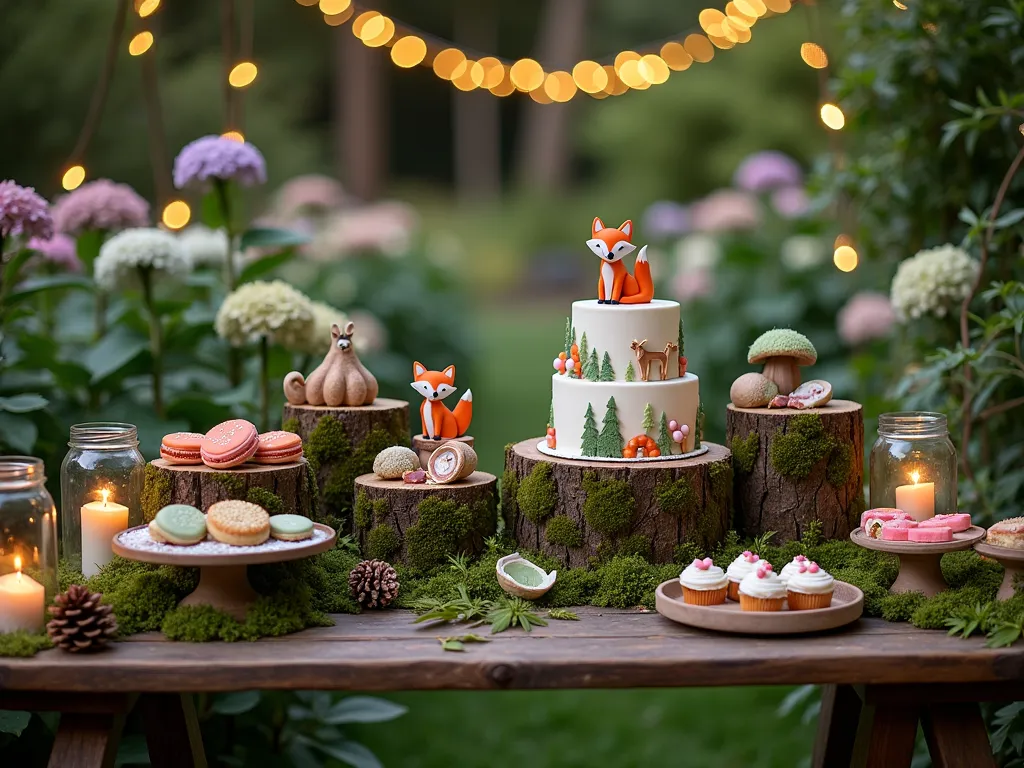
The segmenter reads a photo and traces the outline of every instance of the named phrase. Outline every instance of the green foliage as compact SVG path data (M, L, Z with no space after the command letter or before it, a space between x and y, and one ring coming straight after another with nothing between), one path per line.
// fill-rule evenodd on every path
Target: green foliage
M581 440L581 451L583 456L595 456L599 455L599 433L597 429L592 403L589 403L585 414L585 420L584 429Z
M636 374L634 366L632 361L629 361L625 373L625 381L630 382L634 382L636 379Z
M617 554L624 556L637 556L649 561L652 559L652 542L648 537L642 534L637 533L626 536L619 542Z
M557 504L558 496L556 485L552 477L553 466L548 462L538 462L527 476L520 481L516 497L518 510L529 520L535 524L540 524L553 512Z
M601 430L598 440L598 456L607 457L621 457L624 441L620 431L617 413L617 407L613 396L607 402Z
M144 483L141 500L144 522L150 523L161 508L170 504L170 497L171 493L169 477L151 464L147 464L145 468Z
M605 350L601 363L598 381L609 382L616 380L609 353Z
M367 535L366 548L367 558L389 561L401 548L401 542L398 534L393 527L387 524L380 524L370 530Z
M658 583L655 579L654 571L644 559L635 555L629 556L616 556L601 569L601 581L600 586L594 598L594 605L601 607L630 608L643 604L645 597L654 590Z
M575 621L579 621L579 616L574 612L559 608L553 608L548 611L547 616L548 618L558 620Z
M744 474L751 474L760 451L760 438L758 432L751 432L745 438L733 437L730 448L733 454L733 461L737 470Z
M52 643L45 632L35 633L30 633L22 630L8 633L0 633L0 657L31 657L41 650L52 647Z
M821 419L817 414L800 414L787 420L787 431L776 433L769 444L769 456L775 471L784 476L799 479L806 478L820 461L828 459L829 463L826 469L826 478L830 484L839 487L847 482L852 465L852 448L826 432Z
M490 623L492 634L500 633L511 627L520 626L525 632L530 632L533 626L547 626L547 621L534 612L532 603L517 597L501 597L491 608L486 617L486 621Z
M576 606L592 604L593 599L600 586L601 578L599 571L586 568L574 568L559 571L557 579L552 589L541 598L542 603L549 606Z
M599 478L595 472L587 472L584 477L583 489L586 495L582 509L587 524L601 535L611 538L625 532L632 526L634 520L636 501L628 481L608 478Z
M813 519L807 523L801 535L801 543L805 549L808 548L816 547L822 543L824 539L823 534L823 522L817 519Z
M248 489L246 496L246 500L263 508L271 515L281 514L285 511L282 499L276 494L262 487L255 486Z
M558 515L549 520L545 528L545 537L547 542L554 545L575 548L583 545L583 534L576 522L565 515Z
M446 563L449 556L468 550L473 539L493 534L496 524L496 514L493 504L461 505L452 500L433 496L422 500L417 506L418 521L406 530L405 534L408 562L413 568L426 571Z
M222 487L229 498L236 499L240 499L245 490L245 481L241 476L236 473L222 472L224 473L213 473L211 478Z
M665 480L655 485L655 495L659 511L678 517L682 517L693 510L697 503L697 496L688 478L684 475L674 480Z

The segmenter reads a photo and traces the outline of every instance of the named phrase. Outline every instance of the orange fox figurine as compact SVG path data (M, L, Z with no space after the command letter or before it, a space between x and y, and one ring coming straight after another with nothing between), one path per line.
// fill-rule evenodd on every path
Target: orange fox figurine
M618 228L606 227L600 219L595 217L592 227L592 237L586 244L602 261L598 289L598 304L639 304L648 303L653 299L654 289L650 268L646 255L646 245L641 249L635 260L634 271L631 275L621 260L636 248L631 242L633 231L632 220L627 220Z
M472 418L472 392L468 388L452 412L441 401L454 392L455 366L451 365L440 371L429 371L419 362L413 362L414 381L410 385L425 398L421 407L422 431L424 437L435 439L453 439L464 435L468 429Z

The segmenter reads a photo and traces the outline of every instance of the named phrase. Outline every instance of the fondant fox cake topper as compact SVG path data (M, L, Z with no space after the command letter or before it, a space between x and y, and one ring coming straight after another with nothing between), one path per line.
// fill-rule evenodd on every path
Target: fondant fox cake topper
M449 410L442 400L455 392L455 365L450 365L441 371L428 371L421 362L414 362L413 368L414 378L410 385L425 398L421 407L422 433L424 437L435 439L453 439L464 435L468 429L472 418L472 393L470 389L466 390L454 410Z
M592 237L586 244L602 261L598 286L598 304L642 304L651 302L654 294L654 287L646 252L646 245L641 248L634 265L634 274L630 274L621 260L637 248L632 244L633 225L631 220L627 220L619 228L606 227L600 218L595 217L592 226Z

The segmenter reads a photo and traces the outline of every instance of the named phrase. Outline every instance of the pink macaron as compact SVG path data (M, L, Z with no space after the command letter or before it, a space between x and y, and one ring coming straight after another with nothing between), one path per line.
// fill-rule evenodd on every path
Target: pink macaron
M201 454L203 463L215 469L225 469L237 466L249 460L255 453L259 446L258 431L252 423L241 419L234 419L222 423L207 432L202 442Z
M909 514L898 508L875 508L863 512L861 518L861 527L866 527L869 520L875 520L886 521L898 519L905 519L909 517Z
M908 541L922 543L939 543L952 541L952 530L947 526L938 526L924 527L919 525L918 527L907 529L908 533Z
M949 527L954 533L965 531L970 528L972 524L970 515L966 513L954 513L937 515L920 522L920 527Z
M189 432L178 432L165 435L162 440L160 447L160 455L167 463L185 465L197 465L202 464L201 450L204 434Z
M282 464L298 462L303 454L303 447L301 438L296 434L285 431L273 431L259 435L259 445L251 460L255 463L264 464Z

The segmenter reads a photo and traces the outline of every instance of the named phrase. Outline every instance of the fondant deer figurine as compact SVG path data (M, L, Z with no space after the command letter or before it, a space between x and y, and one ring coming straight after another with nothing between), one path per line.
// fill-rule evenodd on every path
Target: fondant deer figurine
M667 379L667 365L669 357L671 351L678 348L677 344L671 342L667 343L664 352L647 351L644 347L648 340L638 341L634 339L630 344L630 348L635 352L643 381L649 381L651 363L654 361L660 362L661 368L661 380Z
M378 384L375 378L361 363L352 344L351 338L354 332L354 324L348 321L343 332L336 323L331 327L332 343L322 363L305 379L299 371L293 371L285 377L283 386L286 399L293 405L361 406L372 404L378 394Z

